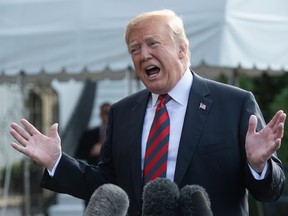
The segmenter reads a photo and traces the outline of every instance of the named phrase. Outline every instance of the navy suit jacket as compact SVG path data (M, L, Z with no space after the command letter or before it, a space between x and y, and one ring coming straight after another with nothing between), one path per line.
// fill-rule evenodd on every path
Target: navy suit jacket
M262 201L273 201L278 199L282 193L284 188L285 178L281 163L275 155L271 157L267 174L263 180L254 180L247 163L245 151L245 139L250 115L255 114L258 119L257 129L260 130L265 124L260 110L252 93L227 85L205 79L193 73L193 83L190 93L180 143L177 160L174 180L180 189L186 185L198 184L204 187L210 197L212 210L215 216L239 216L248 215L248 203L247 195L249 191L255 199ZM65 193L84 199L88 199L97 187L108 182L122 187L127 193L130 200L129 215L141 215L141 207L142 178L141 163L141 140L144 118L147 104L150 94L146 89L127 97L112 105L109 115L108 134L101 153L102 161L98 166L88 166L84 163L75 160L64 153L56 170L55 176L51 178L45 170L42 182L42 187L58 192ZM205 104L205 108L200 108L200 103Z

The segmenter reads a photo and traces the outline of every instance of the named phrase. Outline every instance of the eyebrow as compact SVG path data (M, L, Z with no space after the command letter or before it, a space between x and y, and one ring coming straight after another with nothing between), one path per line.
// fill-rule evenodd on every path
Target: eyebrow
M144 43L145 42L153 40L161 41L159 37L155 35L148 35L150 36L146 36L144 39ZM132 41L132 42L128 44L128 46L129 48L135 46L136 46L140 43L136 41Z
M156 40L160 40L159 36L155 35L150 35L146 37L145 36L144 41L153 40L151 39Z

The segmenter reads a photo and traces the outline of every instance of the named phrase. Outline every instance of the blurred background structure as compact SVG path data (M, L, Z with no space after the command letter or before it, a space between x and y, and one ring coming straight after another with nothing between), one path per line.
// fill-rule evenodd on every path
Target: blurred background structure
M8 214L9 209L16 207L20 209L20 214L25 216L42 214L49 215L49 209L57 200L54 193L38 188L43 170L32 162L15 151L10 146L11 138L8 131L10 123L24 117L29 119L41 132L48 134L50 126L55 122L59 122L64 151L73 156L80 134L86 129L99 124L98 114L99 105L105 101L114 102L143 88L136 76L123 37L125 26L130 19L141 12L165 8L173 10L182 17L190 44L192 69L197 73L205 77L245 88L255 94L263 112L265 119L269 119L274 112L281 108L288 113L288 0L232 0L197 1L193 0L164 0L139 2L110 0L103 1L83 0L0 0L0 98L2 102L0 108L0 170L0 216ZM251 216L274 216L288 215L288 188L277 203L257 203L251 197ZM278 153L287 171L288 161L288 136L287 127L282 147Z

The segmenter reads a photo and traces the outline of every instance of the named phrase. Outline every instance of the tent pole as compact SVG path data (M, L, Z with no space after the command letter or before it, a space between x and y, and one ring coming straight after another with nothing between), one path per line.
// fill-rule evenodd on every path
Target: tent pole
M31 203L30 184L30 173L29 168L30 164L30 160L28 157L24 157L24 170L23 168L24 174L24 216L31 216ZM25 104L25 95L24 76L25 76L24 72L21 72L19 76L19 83L23 108L24 117L27 118L28 118L27 110Z
M11 177L12 164L10 164L9 157L7 157L8 153L7 156L5 151L4 155L6 163L6 168L4 184L3 197L4 204L1 210L1 216L6 216L7 214L7 201L9 194L9 189L10 185Z

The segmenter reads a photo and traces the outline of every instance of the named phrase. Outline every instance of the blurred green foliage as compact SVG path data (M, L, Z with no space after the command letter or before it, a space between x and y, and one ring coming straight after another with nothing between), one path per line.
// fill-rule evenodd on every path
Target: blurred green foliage
M11 168L11 178L10 185L9 189L10 193L15 194L22 194L24 190L23 189L23 171L22 173L23 168L21 162L17 162L13 164ZM6 173L6 168L2 168L4 169L1 169L1 174L2 178L0 180L0 187L3 188L5 183L4 181Z

